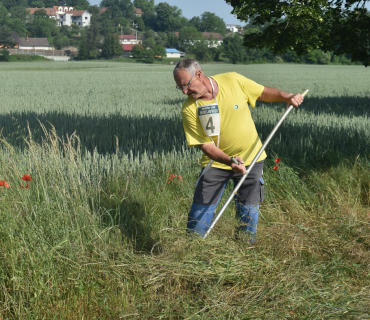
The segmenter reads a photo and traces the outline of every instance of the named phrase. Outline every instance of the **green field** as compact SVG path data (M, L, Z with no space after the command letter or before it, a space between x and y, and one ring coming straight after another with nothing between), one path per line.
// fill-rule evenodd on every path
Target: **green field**
M184 96L176 90L172 75L173 66L101 62L31 62L0 64L1 97L0 110L1 151L0 158L0 181L5 180L10 187L0 187L0 319L197 319L369 319L370 273L370 152L370 70L359 66L250 65L209 64L204 66L206 75L236 71L262 84L295 93L310 90L302 106L288 116L267 149L268 157L265 163L266 198L262 206L257 245L253 247L234 239L236 223L231 205L208 238L191 240L186 237L186 219L199 169L200 151L186 146L180 114ZM284 111L285 105L258 103L252 114L261 137L265 139ZM20 178L25 174L33 176L27 189L20 186L27 183ZM279 171L273 171L274 160L278 155L282 160ZM184 178L167 182L171 173ZM223 200L231 193L229 185Z

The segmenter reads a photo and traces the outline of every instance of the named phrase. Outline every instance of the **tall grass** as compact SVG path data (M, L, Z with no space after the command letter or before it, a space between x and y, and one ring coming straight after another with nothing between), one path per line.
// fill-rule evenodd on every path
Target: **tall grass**
M2 143L0 180L6 180L10 188L0 187L0 319L287 319L366 319L370 317L368 302L370 291L369 275L370 167L366 137L366 119L356 112L357 106L366 106L367 91L358 92L360 85L353 89L354 99L337 97L332 92L305 100L306 109L291 114L274 139L265 164L266 200L262 203L257 245L253 247L234 238L236 222L231 204L207 240L188 239L185 232L187 216L199 167L199 151L185 148L181 128L170 128L179 125L178 113L182 98L152 96L158 107L149 112L149 97L144 97L138 108L147 108L148 115L130 105L134 98L122 99L122 114L129 110L123 133L114 137L110 127L118 128L120 117L103 105L88 117L76 117L89 111L77 109L65 111L71 118L39 99L38 109L26 111L15 104L2 110L2 119L23 113L30 126L16 118L15 130L10 130ZM262 135L269 131L282 109L262 104L252 111ZM104 69L100 63L77 64L87 68L74 71L93 77ZM110 146L102 152L94 146L94 139L104 146L103 136ZM129 66L115 64L112 79ZM25 174L33 176L27 189L20 187L27 183L20 178ZM282 158L279 170L273 170L275 155ZM42 110L49 110L41 122L32 122L32 116L42 117ZM73 133L73 127L78 125L77 118L86 132ZM324 107L325 103L341 106L332 111ZM169 71L167 67L152 67L160 69L156 76ZM309 137L297 144L307 134L317 138L310 143ZM69 71L65 64L54 64L61 70ZM20 69L11 71L23 75L29 71ZM168 182L168 177L172 174L182 176ZM151 147L150 143L162 145L162 149ZM91 101L100 99L93 91ZM137 70L148 77L144 67ZM340 141L344 143L343 148L335 149ZM46 79L50 72L42 68ZM213 66L218 72L224 66ZM10 121L3 124L4 133ZM145 125L150 128L145 137ZM38 68L31 64L26 68ZM230 185L225 193L230 194Z

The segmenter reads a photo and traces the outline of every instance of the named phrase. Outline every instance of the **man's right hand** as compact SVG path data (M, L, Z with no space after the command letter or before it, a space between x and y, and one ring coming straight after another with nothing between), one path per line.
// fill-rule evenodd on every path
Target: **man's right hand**
M238 173L245 174L246 170L245 165L244 167L244 162L239 156L235 156L237 157L233 157L240 163L238 164L236 164L231 161L231 167L233 171L233 172Z

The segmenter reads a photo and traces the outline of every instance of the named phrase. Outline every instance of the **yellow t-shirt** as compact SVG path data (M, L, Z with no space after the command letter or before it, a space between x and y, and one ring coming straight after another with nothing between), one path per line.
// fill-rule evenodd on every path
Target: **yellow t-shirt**
M243 159L245 165L250 165L262 145L260 140L248 106L255 107L256 101L263 91L265 87L235 72L216 75L211 77L217 82L219 91L216 97L220 115L220 137L219 148L229 156L238 156ZM182 109L182 117L185 134L188 146L195 146L208 143L212 143L211 138L206 136L198 116L196 101L190 97L184 103ZM218 162L214 162L212 167L231 170L230 166ZM202 106L215 103L215 100L205 101L198 99L198 106ZM204 153L201 161L202 167L205 167L209 159ZM264 151L258 160L261 161L267 157ZM212 137L212 138L217 146L217 137Z

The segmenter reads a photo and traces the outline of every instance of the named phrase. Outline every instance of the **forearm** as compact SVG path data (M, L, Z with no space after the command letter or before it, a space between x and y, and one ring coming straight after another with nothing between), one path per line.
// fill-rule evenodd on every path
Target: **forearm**
M203 152L205 154L211 159L217 162L222 163L229 166L231 165L230 156L230 155L225 154L225 153L214 145L210 143L208 144L199 145L199 147Z
M289 103L289 102L293 95L292 93L288 93L278 89L269 87L265 87L263 92L259 98L257 100L263 101L266 102L282 102Z

